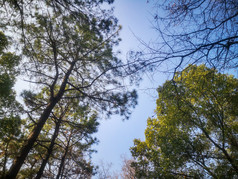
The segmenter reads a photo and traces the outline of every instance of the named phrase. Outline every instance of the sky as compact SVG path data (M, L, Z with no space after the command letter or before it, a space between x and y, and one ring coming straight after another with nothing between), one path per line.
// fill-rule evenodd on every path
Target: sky
M170 78L168 75L159 73L154 76L153 80L149 77L144 76L144 79L137 90L139 96L138 100L138 104L132 112L130 119L123 122L119 116L113 116L108 120L100 121L99 132L95 135L100 141L98 145L93 148L98 151L92 157L93 162L100 167L101 161L105 164L112 164L111 171L120 172L122 165L122 157L125 156L129 159L131 156L129 148L133 146L133 140L138 139L145 140L144 133L146 128L147 118L155 115L154 111L156 107L156 103L157 95L156 88ZM147 0L115 0L114 6L115 10L114 14L119 20L119 22L122 26L122 30L120 34L122 41L119 46L118 49L122 51L122 59L126 59L126 54L131 50L137 50L144 49L143 45L139 42L138 38L146 42L154 41L157 36L156 32L153 28L153 23L152 25L153 18L152 14L154 9L151 3L147 3ZM228 72L238 77L238 71L230 71ZM147 88L151 88L151 90L147 90Z
M102 160L106 164L110 163L112 164L111 170L119 173L122 165L122 156L131 157L129 148L133 146L133 139L139 139L144 140L144 133L146 126L147 118L155 115L154 111L156 107L156 103L157 95L156 88L164 82L169 77L162 74L158 74L152 79L149 77L145 76L140 86L136 88L139 96L138 100L138 104L134 110L133 108L132 114L129 120L123 121L120 116L113 116L109 119L100 121L99 131L94 135L99 139L99 144L92 147L98 152L92 155L92 160L95 164L100 166ZM153 29L151 22L153 18L152 14L153 10L153 7L151 3L147 3L147 0L115 0L114 6L115 10L114 14L119 20L119 22L122 26L122 30L120 34L122 41L117 49L123 52L120 57L122 60L126 58L126 54L131 50L140 50L145 48L139 41L138 38L148 43L156 38L157 34ZM16 88L20 88L21 84L17 83ZM238 75L238 70L234 74Z
M120 116L113 116L107 120L101 120L98 132L94 135L99 139L99 144L92 147L98 152L92 155L92 160L95 165L100 165L102 160L106 164L112 163L111 171L120 172L122 164L122 156L131 157L129 148L133 146L133 139L139 139L144 140L144 132L146 128L147 118L154 116L154 112L156 105L157 94L156 89L158 86L163 84L167 77L160 74L151 79L149 76L144 76L144 79L136 89L138 93L138 104L135 109L132 110L132 114L129 120L123 121ZM139 41L138 38L146 42L153 41L156 37L156 32L153 30L151 22L152 18L152 5L145 0L115 0L113 5L115 8L114 15L118 18L120 26L122 24L122 29L120 33L122 40L116 50L120 50L122 52L120 58L125 61L128 52L131 50L141 50L145 48ZM25 83L21 80L16 83L16 88L18 92L24 90Z
M98 145L94 147L98 152L92 155L92 159L96 164L100 165L102 160L106 164L112 163L111 170L114 171L119 172L122 165L122 156L131 157L129 148L133 146L133 141L135 138L144 140L144 133L146 126L147 118L153 116L156 105L156 101L157 95L156 88L165 81L166 77L160 74L151 79L149 76L145 76L140 86L136 88L139 96L138 100L138 104L132 112L132 114L129 120L124 121L118 116L113 116L108 120L101 121L98 133L95 135L100 141ZM122 41L118 48L123 53L119 58L125 59L129 50L140 50L145 47L140 43L138 39L148 42L156 38L156 33L153 29L151 24L152 14L151 13L153 9L151 5L144 0L115 0L114 6L115 10L114 14L119 20L119 22L122 26L122 30L120 34ZM149 90L148 88L153 88Z

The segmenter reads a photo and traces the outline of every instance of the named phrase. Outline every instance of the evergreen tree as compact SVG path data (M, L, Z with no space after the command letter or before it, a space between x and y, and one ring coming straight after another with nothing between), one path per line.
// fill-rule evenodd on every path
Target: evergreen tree
M36 169L36 164L39 166L39 161L35 164L30 162L34 151L39 152L38 144L42 136L47 138L48 144L48 149L42 150L45 155L41 159L47 159L46 154L50 146L50 138L54 144L54 138L46 135L47 129L45 129L48 123L53 123L51 119L56 113L58 106L73 104L72 108L87 106L93 111L110 116L112 114L119 114L128 119L130 112L129 108L135 106L137 96L135 91L128 92L121 82L121 68L123 64L115 55L112 48L119 43L118 33L120 28L117 24L117 19L113 17L111 10L103 10L102 4L107 3L111 4L113 0L101 0L83 1L79 0L71 1L56 0L44 1L27 0L25 1L0 1L1 7L1 13L0 17L1 25L6 32L14 36L14 42L12 47L21 55L23 59L20 65L21 69L21 73L25 80L34 86L32 90L24 91L22 95L25 101L24 112L27 116L25 129L28 136L18 153L9 170L6 178L15 178L21 169L23 170L32 168ZM65 149L66 155L62 156L65 164L68 153L66 148L71 146L72 139L68 136L63 136L64 140L69 142ZM61 130L68 124L61 122ZM75 111L71 111L73 113L66 117L73 116ZM74 129L71 130L74 135Z

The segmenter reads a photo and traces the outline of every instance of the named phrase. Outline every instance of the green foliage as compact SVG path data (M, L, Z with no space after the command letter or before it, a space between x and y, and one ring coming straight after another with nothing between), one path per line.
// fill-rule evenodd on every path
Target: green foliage
M5 54L4 49L6 49L8 45L8 41L6 36L0 31L0 97L6 97L10 95L12 91L11 90L14 84L17 73L16 67L18 66L20 58L12 53L8 52L6 53Z
M13 136L19 136L20 132L20 129L21 121L19 116L12 116L8 118L4 118L0 120L0 127L1 125L0 132L0 136L1 140L3 140L5 142L4 140L8 140Z
M2 74L0 77L0 83L1 87L0 90L1 96L8 96L10 94L10 90L14 83L11 78L10 78L8 74Z
M56 178L59 172L61 176L65 176L74 178L79 177L86 178L92 175L94 171L94 167L91 163L89 159L92 152L95 152L90 148L93 144L97 143L97 139L91 135L96 132L99 124L97 114L90 110L89 106L75 106L77 102L68 104L63 102L57 106L45 125L40 135L37 140L36 144L29 154L26 160L28 167L24 166L17 176L20 178L35 178L42 164L42 162L49 154L49 158L44 170L43 176L46 177ZM28 125L24 126L31 131L35 124L28 121ZM53 142L53 150L51 154L48 150L51 144ZM56 133L56 138L52 142L52 136ZM63 168L59 169L62 164ZM57 126L60 128L57 131Z
M19 140L20 150L14 151L18 157L13 160L9 160L4 170L3 177L7 171L6 178L28 178L37 177L62 178L66 177L79 178L87 178L91 176L94 168L90 162L91 146L98 141L91 136L97 131L98 121L98 115L107 117L113 114L119 114L126 118L131 114L129 108L136 106L136 91L129 92L123 85L121 77L123 64L115 55L112 48L119 43L118 33L121 27L117 25L117 20L112 14L112 10L103 10L103 3L111 4L114 0L70 1L58 0L46 1L42 0L38 1L32 0L16 1L9 0L0 2L1 8L1 24L8 34L14 35L14 43L11 48L24 59L20 64L21 74L34 88L23 91L21 95L24 105L23 115L25 119L21 128L23 133ZM9 53L3 53L0 62L4 67L2 71L7 74L9 78L4 77L2 81L6 86L1 89L6 95L16 80L14 75L18 72L15 67L19 62L18 58Z
M3 32L0 31L0 54L2 54L5 47L6 48L8 45L8 41L6 37Z
M204 64L200 66L191 65L182 72L175 75L174 80L166 81L163 86L158 88L159 97L157 101L157 109L156 107L157 118L149 118L147 122L147 127L145 131L146 141L134 140L135 146L131 148L132 154L137 161L133 163L138 177L155 178L181 178L185 177L200 178L232 178L238 176L238 164L237 160L238 156L238 142L237 138L238 130L238 116L237 111L238 99L238 80L231 76L218 73L215 69L206 68Z
M0 30L0 178L4 177L6 173L8 162L15 158L18 150L19 145L21 144L22 136L21 126L22 122L20 116L21 105L15 100L15 93L13 87L15 83L15 79L18 73L17 67L19 63L20 58L12 53L8 52L5 52L8 48L9 43L7 38Z

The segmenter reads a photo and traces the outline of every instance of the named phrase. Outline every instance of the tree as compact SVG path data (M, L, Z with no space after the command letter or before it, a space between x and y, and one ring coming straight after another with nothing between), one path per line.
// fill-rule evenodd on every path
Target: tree
M126 156L122 156L121 158L122 160L122 164L121 171L119 172L112 171L112 163L105 163L102 161L100 161L100 163L98 167L97 166L96 177L99 179L106 179L104 178L111 179L115 179L119 178L128 179L135 179L135 169L131 167L131 163L135 160L126 158Z
M13 89L17 75L19 74L18 66L20 61L20 57L10 52L6 52L6 51L9 47L9 41L8 37L6 37L4 33L0 31L0 108L0 116L1 118L13 115L14 111L19 107L15 99L15 92Z
M211 68L215 68L219 70L235 69L237 68L238 36L237 25L238 15L238 4L236 0L220 0L216 1L210 0L158 0L152 0L150 3L154 5L153 19L152 21L155 31L158 35L155 41L151 41L148 45L146 42L142 42L145 46L145 50L141 52L131 52L130 62L131 64L129 71L132 73L143 70L157 70L173 72L182 70L189 64L199 64L203 63Z
M134 142L134 147L131 148L131 152L136 162L132 164L136 171L136 176L139 178L143 177L148 178L236 178L238 175L238 163L237 159L238 155L238 140L237 136L238 132L238 115L237 111L238 103L238 80L232 76L219 73L214 69L210 69L203 65L199 66L193 65L179 73L175 74L174 80L166 81L163 86L158 88L159 99L157 99L156 118L149 118L145 132L146 139L143 141L136 139Z
M22 74L27 82L33 84L34 90L23 92L24 101L26 102L24 113L28 116L26 123L32 125L28 128L29 134L17 155L8 172L7 178L15 178L19 172L23 165L27 165L29 154L33 151L39 137L43 133L43 129L50 120L52 115L57 111L57 105L62 102L69 104L77 101L76 106L89 106L92 111L97 111L98 114L105 114L109 116L112 114L120 114L128 119L130 112L128 109L135 106L137 96L135 91L128 92L126 88L121 84L121 71L119 67L123 66L122 62L114 55L113 48L120 40L118 37L118 32L120 28L117 24L117 19L113 17L111 10L105 10L100 6L105 2L111 4L113 0L73 1L54 0L50 1L36 1L28 0L26 1L0 1L1 7L1 13L0 17L1 21L0 27L13 36L15 40L13 46L17 53L21 54L23 60L21 64ZM68 136L64 139L69 140Z
M127 156L125 156L121 159L123 159L123 163L120 176L124 179L136 179L135 174L135 169L131 166L134 161L133 159L129 159L125 157Z
M20 61L20 57L11 52L7 52L9 45L9 39L4 33L0 31L0 178L4 178L7 170L7 165L9 165L9 161L16 156L15 154L21 142L22 137L21 128L21 124L22 124L20 116L21 107L19 103L16 101L15 96L16 98L15 92L13 88L18 73L18 69L17 67Z
M78 101L72 102L69 104L62 100L56 107L45 124L34 146L29 153L18 175L21 178L59 178L63 177L80 178L89 178L94 172L94 168L90 161L90 156L93 151L90 147L98 141L90 135L97 131L98 122L96 113L90 110L89 106L77 106ZM28 124L31 128L35 125L33 122Z
M97 167L96 176L99 179L106 179L104 178L111 179L117 179L119 178L119 174L117 172L113 171L112 170L112 165L114 164L110 163L106 163L101 160L100 163L101 164Z

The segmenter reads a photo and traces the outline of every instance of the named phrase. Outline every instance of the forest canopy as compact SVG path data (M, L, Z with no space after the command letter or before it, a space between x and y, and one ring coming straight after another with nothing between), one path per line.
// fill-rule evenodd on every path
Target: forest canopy
M222 74L213 69L208 68L204 65L197 66L193 65L181 72L176 74L173 80L166 81L163 85L158 88L159 97L156 102L157 106L156 111L157 117L153 118L148 118L145 133L145 142L138 139L134 140L134 146L130 148L135 161L132 166L136 171L136 177L141 178L230 178L236 178L238 175L238 142L237 138L238 130L238 80L231 75Z
M129 92L122 82L120 67L124 65L116 56L112 49L121 41L118 35L121 28L111 9L104 9L102 5L106 3L111 4L112 0L73 1L55 0L40 0L8 1L2 0L0 4L0 31L0 68L1 98L5 97L6 105L1 101L1 123L0 130L4 134L0 139L1 146L0 165L0 178L39 178L43 177L58 178L66 177L79 178L91 177L95 171L90 159L92 151L91 146L98 141L91 135L97 131L98 118L107 118L113 114L120 114L124 119L128 119L131 110L136 104L137 93L133 90ZM17 73L32 87L22 91L21 97L22 104L20 108L15 101L15 92L12 90ZM7 50L14 51L8 53ZM9 111L10 107L13 112Z
M131 178L233 178L238 177L238 143L237 139L238 129L238 88L238 82L236 78L224 73L232 73L238 68L238 10L238 0L151 0L146 2L153 5L153 18L152 23L157 36L148 43L144 42L138 37L143 46L143 50L129 52L129 58L121 60L115 50L121 40L119 36L121 29L117 19L113 14L112 0L0 0L0 178L6 179L21 178L91 178L95 173L97 168L92 163L91 155L94 151L91 147L99 141L93 136L98 129L100 119L107 119L113 115L119 115L124 119L129 119L132 110L137 104L137 92L131 89L131 82L139 83L141 78L145 72L165 72L173 77L157 89L159 96L157 100L156 117L148 118L145 141L136 139L131 150L134 159L125 160L121 176ZM25 89L17 96L14 87L17 79L24 80ZM101 176L111 176L103 173L97 172Z

